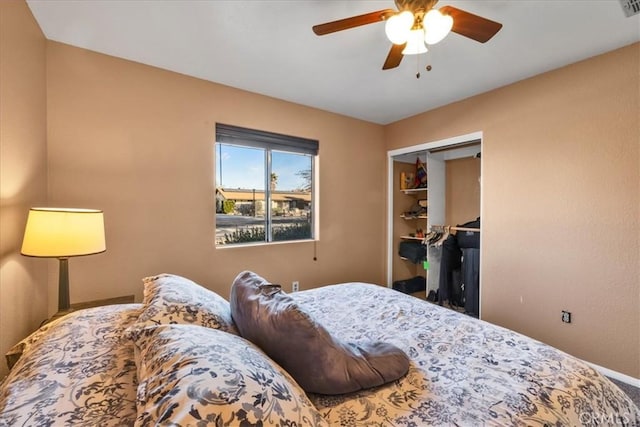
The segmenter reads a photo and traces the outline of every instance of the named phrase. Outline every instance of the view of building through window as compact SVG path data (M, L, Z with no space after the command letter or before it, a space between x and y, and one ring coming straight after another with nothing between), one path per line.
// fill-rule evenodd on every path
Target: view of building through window
M223 245L254 242L266 242L311 239L313 235L312 195L313 185L313 155L265 148L222 143L217 143L215 152L216 160L216 245Z

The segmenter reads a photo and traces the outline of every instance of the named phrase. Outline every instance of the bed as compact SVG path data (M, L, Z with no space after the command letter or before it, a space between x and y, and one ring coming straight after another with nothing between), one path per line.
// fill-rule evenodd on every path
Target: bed
M375 284L343 283L287 295L289 305L296 306L338 341L354 343L381 341L399 348L409 359L408 370L400 377L384 384L344 394L321 394L305 391L291 374L270 358L266 352L240 335L229 301L181 276L163 274L145 279L143 304L122 304L80 310L47 324L14 346L8 353L21 356L0 385L0 426L128 425L217 426L492 426L546 426L611 425L640 426L640 412L627 395L583 361L523 335Z

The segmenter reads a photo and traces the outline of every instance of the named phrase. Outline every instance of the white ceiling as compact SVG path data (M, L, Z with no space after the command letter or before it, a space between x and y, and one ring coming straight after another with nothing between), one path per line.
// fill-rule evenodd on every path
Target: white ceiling
M399 68L385 71L381 69L391 44L386 40L383 23L376 23L319 37L310 30L313 25L396 6L392 0L196 0L27 0L32 12L48 39L135 61L226 85L381 124L385 124L633 43L640 40L640 15L626 17L619 0L485 0L467 1L441 0L437 6L450 5L502 23L503 29L485 45L453 33L423 56L405 56ZM425 71L426 64L432 64L432 72Z

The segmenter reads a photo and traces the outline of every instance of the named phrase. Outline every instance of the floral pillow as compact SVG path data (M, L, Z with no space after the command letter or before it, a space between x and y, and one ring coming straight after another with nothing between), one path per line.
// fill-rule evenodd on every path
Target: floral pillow
M75 311L48 324L32 335L26 345L25 352L0 384L0 426L66 426L73 425L100 426L120 426L133 425L137 415L135 400L137 384L133 342L123 338L123 331L138 318L141 304L121 304L104 306Z
M130 333L146 326L164 324L193 324L236 334L238 333L231 317L229 302L219 295L188 279L177 275L167 274L161 274L156 276L148 277L143 279L144 287L143 302L144 308L135 325L130 329Z
M30 347L43 337L47 335L50 328L56 324L63 318L61 317L51 322L47 323L10 348L5 355L6 362L9 369L12 369L13 367L23 354L29 352Z
M135 426L158 425L179 425L252 426L259 425L282 426L329 426L292 378L255 346L238 336L212 329L189 325L161 325L142 329L135 340L138 375L137 407L138 415Z

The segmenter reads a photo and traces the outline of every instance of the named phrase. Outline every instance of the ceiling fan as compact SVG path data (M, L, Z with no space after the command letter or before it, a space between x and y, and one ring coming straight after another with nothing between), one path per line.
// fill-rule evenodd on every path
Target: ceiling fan
M382 69L386 70L399 66L404 55L422 53L427 52L427 45L432 45L442 40L451 31L479 42L484 43L490 39L502 28L502 24L479 16L451 6L443 6L439 10L433 8L439 0L394 0L398 11L386 9L312 26L315 35L324 35L368 24L385 21L385 31L389 40L393 43Z

